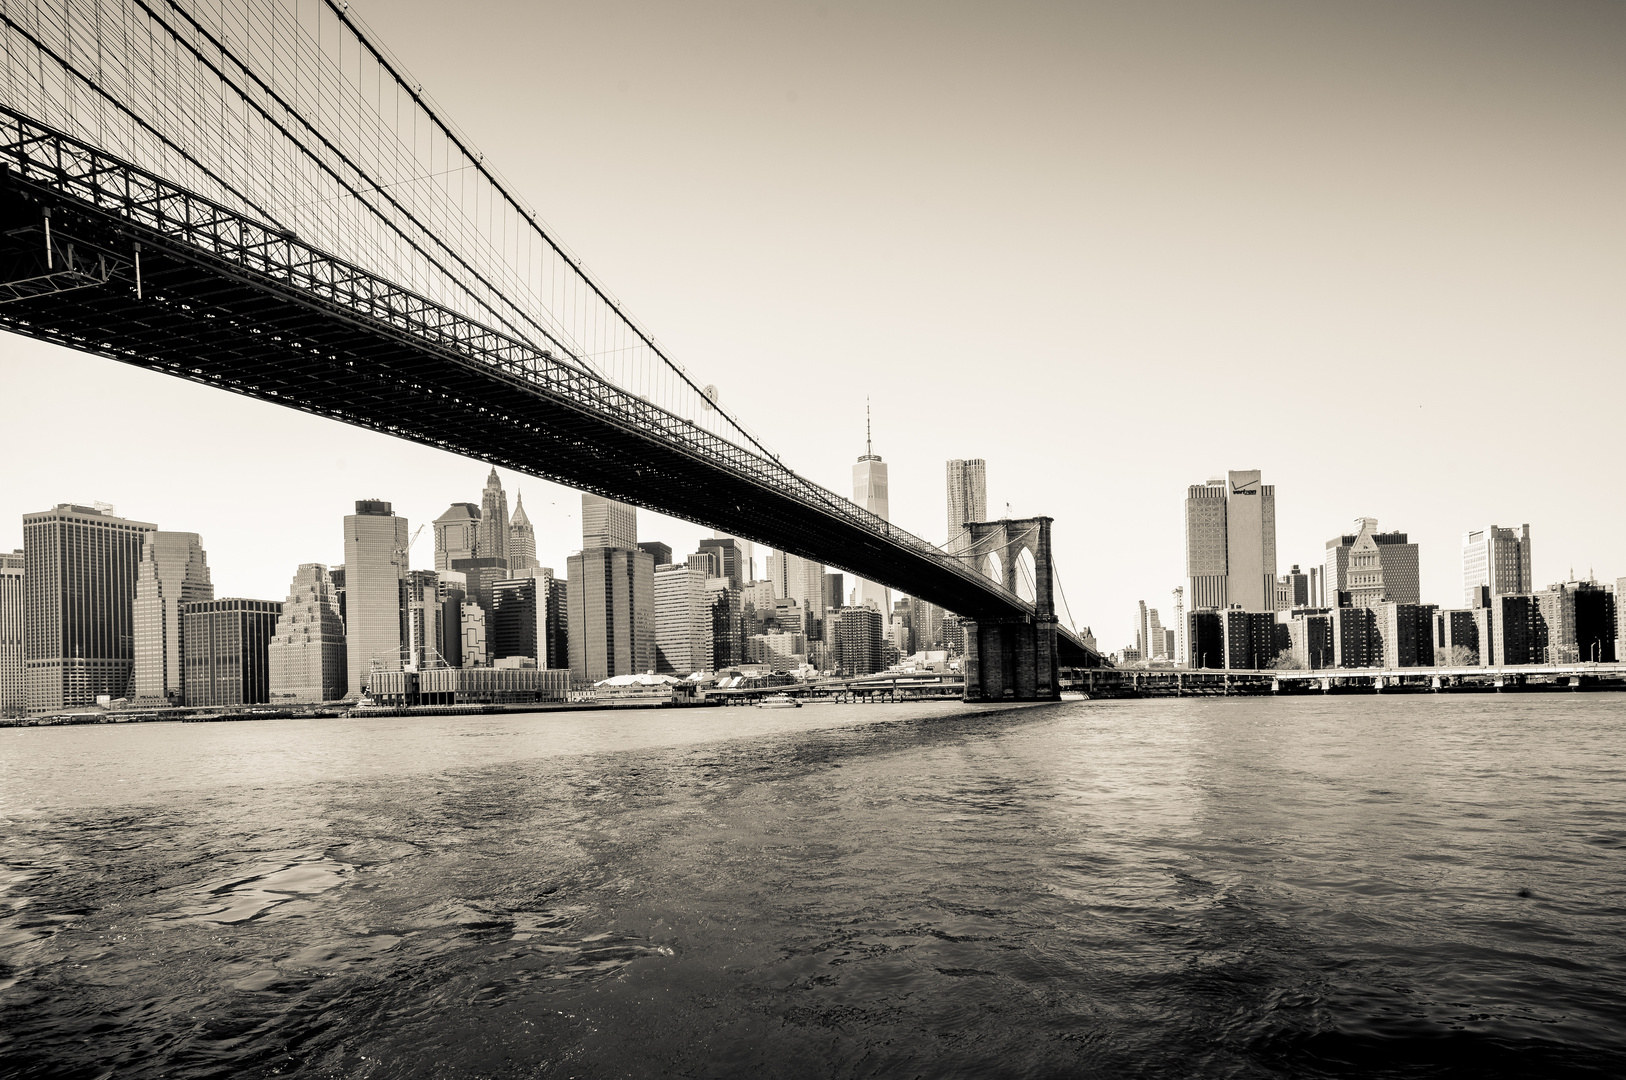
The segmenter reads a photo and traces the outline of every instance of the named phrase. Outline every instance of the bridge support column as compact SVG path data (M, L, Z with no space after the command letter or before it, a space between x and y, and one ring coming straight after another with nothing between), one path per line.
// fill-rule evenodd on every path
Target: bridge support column
M963 623L966 633L966 654L961 666L965 679L965 702L1058 700L1060 696L1056 618L1054 604L1051 547L1051 517L967 523L970 550L983 556L998 553L1004 587L1019 594L1019 557L1025 548L1033 558L1034 615L1030 618L969 621Z

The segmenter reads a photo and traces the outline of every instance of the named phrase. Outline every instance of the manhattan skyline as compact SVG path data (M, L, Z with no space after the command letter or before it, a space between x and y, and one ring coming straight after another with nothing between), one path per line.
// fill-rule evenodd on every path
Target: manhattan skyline
M839 494L862 443L862 396L871 395L890 470L893 520L940 543L943 461L977 456L990 462L989 516L1051 514L1071 612L1106 644L1131 639L1133 603L1182 580L1181 492L1195 479L1241 465L1262 468L1279 490L1278 565L1307 564L1356 516L1372 516L1420 543L1423 600L1455 602L1461 533L1489 522L1529 522L1541 536L1534 581L1616 576L1622 510L1598 494L1618 462L1619 336L1622 140L1608 116L1622 89L1621 12L1583 5L1330 11L1174 6L1172 23L1107 5L1062 15L1015 7L998 20L970 8L943 8L931 18L930 48L904 48L921 13L904 6L773 14L742 20L709 6L675 29L667 13L470 7L469 34L442 41L426 5L358 9L629 307L798 471ZM121 515L201 534L223 595L281 597L298 562L342 562L335 525L357 498L388 499L415 527L478 491L482 465L13 337L0 352L0 376L19 400L70 404L67 422L89 429L63 446L63 413L44 407L19 415L0 437L11 471L0 495L0 548L21 546L20 516L65 501L115 503ZM492 59L569 21L591 47L557 60L584 78L560 80L539 100L509 84L525 70ZM573 494L506 472L503 486L525 495L543 565L559 564L579 530ZM1072 57L1066 70L1022 59L1105 27L1124 55ZM974 267L948 254L941 226L956 207L972 207ZM1360 454L1310 446L1299 432L1342 418ZM688 551L709 531L647 515L645 533ZM810 378L834 400L810 419L786 422ZM1376 415L1356 401L1357 374L1392 388ZM711 99L728 103L690 120L684 106ZM537 157L558 140L593 152ZM837 182L817 197L801 174ZM907 115L911 140L885 138ZM432 566L424 537L411 565Z

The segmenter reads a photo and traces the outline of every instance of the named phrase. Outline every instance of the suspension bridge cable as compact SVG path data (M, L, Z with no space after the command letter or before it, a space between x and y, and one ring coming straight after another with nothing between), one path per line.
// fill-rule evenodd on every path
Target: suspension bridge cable
M459 132L441 118L422 92L422 86L409 83L394 62L363 32L359 17L351 17L348 3L325 0L326 5L357 40L408 94L419 107L508 204L559 256L573 265L578 276L621 321L692 390L704 397L706 393L690 379L686 371L667 356L654 341L619 305L581 264L581 260L568 252L539 223L536 213L510 192L493 170L485 166L484 155L470 149ZM776 461L780 458L739 420L712 401L711 406L766 456Z

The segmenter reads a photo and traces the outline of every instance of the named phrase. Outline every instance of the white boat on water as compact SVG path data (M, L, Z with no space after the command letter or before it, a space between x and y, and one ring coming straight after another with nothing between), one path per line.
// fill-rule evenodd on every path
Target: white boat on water
M782 693L766 696L757 703L758 708L800 708L802 703Z

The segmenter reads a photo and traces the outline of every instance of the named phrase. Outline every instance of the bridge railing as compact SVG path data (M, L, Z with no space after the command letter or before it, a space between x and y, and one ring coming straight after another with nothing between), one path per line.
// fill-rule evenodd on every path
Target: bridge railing
M195 257L206 256L248 270L296 291L303 298L316 297L397 333L414 345L433 347L482 364L525 387L554 395L646 437L652 434L698 459L725 463L733 472L881 537L901 549L940 566L1016 608L1030 611L1032 606L959 558L793 472L777 460L752 452L610 382L592 371L478 322L301 241L286 231L246 216L0 105L0 165L28 184L89 205L146 232L143 243L166 242Z

